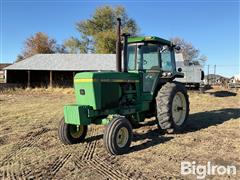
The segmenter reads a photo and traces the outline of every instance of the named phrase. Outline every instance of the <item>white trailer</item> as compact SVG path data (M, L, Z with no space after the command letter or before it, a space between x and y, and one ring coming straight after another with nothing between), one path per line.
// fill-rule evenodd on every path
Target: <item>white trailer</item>
M188 87L193 87L198 89L204 78L204 74L203 67L198 61L188 61L183 59L183 55L180 53L176 54L175 53L176 63L176 68L178 71L181 67L181 69L184 74L184 78L176 78L175 80L183 83Z
M238 75L236 75L231 78L228 84L228 87L231 88L240 88L240 74Z

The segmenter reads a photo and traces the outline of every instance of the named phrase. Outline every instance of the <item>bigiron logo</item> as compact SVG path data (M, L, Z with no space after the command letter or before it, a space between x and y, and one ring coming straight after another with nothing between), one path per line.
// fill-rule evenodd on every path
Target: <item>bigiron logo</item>
M222 166L224 165L216 165L212 164L209 160L205 165L196 164L195 160L191 162L187 161L182 161L181 164L181 175L185 175L183 176L190 175L196 175L196 178L199 179L204 179L206 176L211 175L231 175L236 175L236 170L237 172L236 166L232 165Z

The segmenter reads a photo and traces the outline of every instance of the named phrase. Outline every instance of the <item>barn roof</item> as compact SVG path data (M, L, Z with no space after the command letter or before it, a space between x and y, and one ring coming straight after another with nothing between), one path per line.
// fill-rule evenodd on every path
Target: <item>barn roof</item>
M10 70L43 70L64 71L72 71L93 70L114 70L116 69L115 60L116 55L114 54L38 54L33 56L16 63L13 64L3 69Z

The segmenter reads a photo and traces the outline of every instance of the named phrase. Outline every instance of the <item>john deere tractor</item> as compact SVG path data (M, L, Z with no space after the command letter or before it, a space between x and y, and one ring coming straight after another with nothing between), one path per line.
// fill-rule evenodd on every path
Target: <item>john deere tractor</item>
M158 121L158 125L161 131L177 131L183 129L189 114L189 102L186 88L180 83L172 81L177 77L184 77L182 72L176 70L174 50L178 48L169 41L164 39L152 36L142 37L131 37L127 34L120 35L121 20L118 18L117 29L116 58L116 71L102 72L87 72L77 73L74 78L74 85L76 100L76 104L64 105L64 118L61 120L59 128L59 138L65 144L73 144L83 142L87 133L89 124L106 125L103 137L105 147L108 152L115 155L126 153L129 149L132 138L132 127L135 127L147 117L156 117ZM121 57L123 50L123 59Z

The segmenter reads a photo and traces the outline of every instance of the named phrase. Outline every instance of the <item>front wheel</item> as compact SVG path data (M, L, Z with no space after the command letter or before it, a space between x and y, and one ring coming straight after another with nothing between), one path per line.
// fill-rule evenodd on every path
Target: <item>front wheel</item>
M116 117L108 124L105 130L103 138L104 144L105 147L108 152L113 155L117 155L126 153L129 149L131 143L132 137L132 127L129 121L124 117Z
M85 125L78 125L80 126L75 125L67 124L64 122L64 118L62 118L59 125L58 134L59 138L63 144L75 144L83 142L87 134L87 126Z

